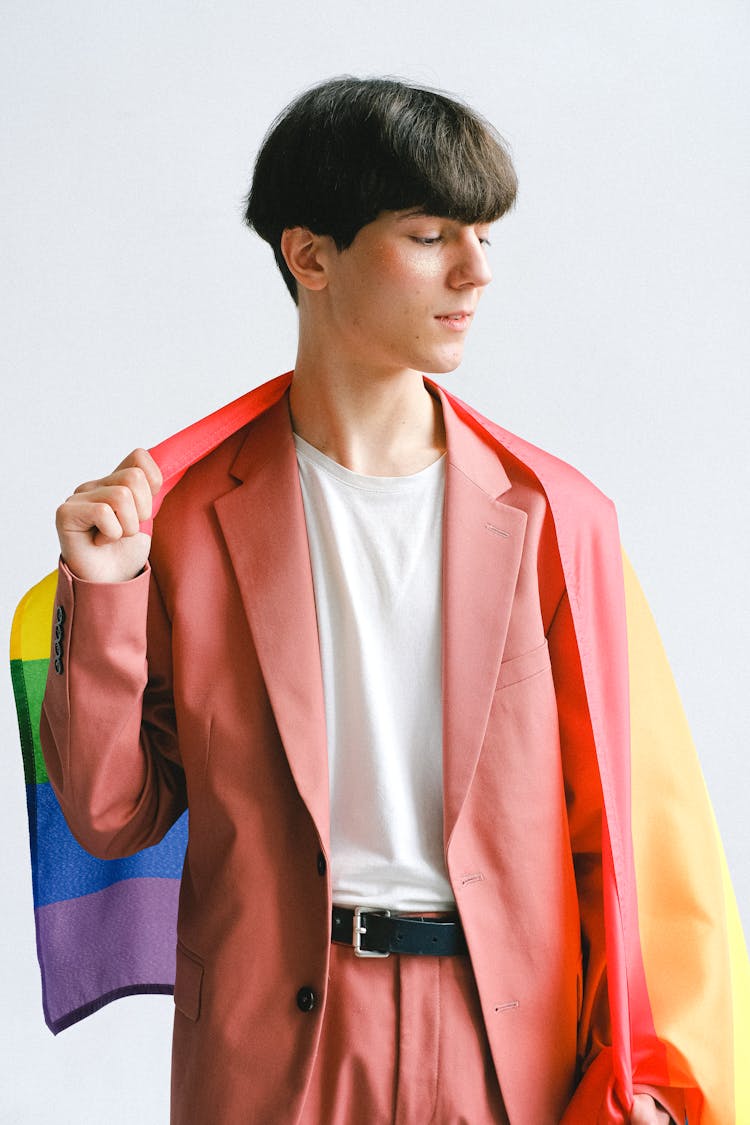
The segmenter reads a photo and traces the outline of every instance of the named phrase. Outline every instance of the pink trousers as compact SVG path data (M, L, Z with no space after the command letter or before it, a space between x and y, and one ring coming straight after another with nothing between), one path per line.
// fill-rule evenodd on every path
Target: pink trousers
M492 1062L473 973L468 956L443 957L394 955L385 959L359 959L348 946L333 944L328 998L317 1058L299 1124L309 1125L509 1125Z

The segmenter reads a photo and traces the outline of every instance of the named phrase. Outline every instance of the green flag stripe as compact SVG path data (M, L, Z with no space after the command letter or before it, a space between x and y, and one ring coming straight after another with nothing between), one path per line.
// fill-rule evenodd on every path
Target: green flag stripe
M39 784L49 781L39 741L39 722L49 660L47 658L28 661L11 660L11 675L15 699L24 767L26 784Z

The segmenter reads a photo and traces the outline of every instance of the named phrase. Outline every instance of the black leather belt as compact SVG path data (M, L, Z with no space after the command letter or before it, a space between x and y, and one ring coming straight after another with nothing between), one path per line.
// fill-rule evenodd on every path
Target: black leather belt
M358 907L354 909L334 906L332 912L332 941L352 945L358 957L386 957L393 953L444 956L463 954L468 952L461 923L456 917L442 918L429 918L395 915L377 908Z

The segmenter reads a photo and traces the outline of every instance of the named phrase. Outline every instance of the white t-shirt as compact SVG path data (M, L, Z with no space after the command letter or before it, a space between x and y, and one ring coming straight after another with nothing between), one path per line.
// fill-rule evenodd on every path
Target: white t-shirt
M455 904L445 866L443 844L442 709L441 670L442 521L445 471L445 457L413 475L398 477L372 477L350 472L295 435L313 575L321 654L329 760L333 902L342 905L380 906L397 911L449 911Z

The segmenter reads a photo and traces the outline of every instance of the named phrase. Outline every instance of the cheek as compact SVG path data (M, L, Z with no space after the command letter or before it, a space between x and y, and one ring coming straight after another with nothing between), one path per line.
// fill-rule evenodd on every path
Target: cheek
M387 246L382 248L378 258L378 268L382 280L390 285L403 287L407 291L414 292L415 288L434 280L439 268L436 253L427 252L422 248L408 248Z
M414 318L428 312L434 302L430 298L436 284L436 263L426 254L411 254L384 245L363 265L352 260L352 267L341 279L340 296L349 324L355 328L377 321L382 331L388 323L400 333L408 330L418 338L422 333Z

